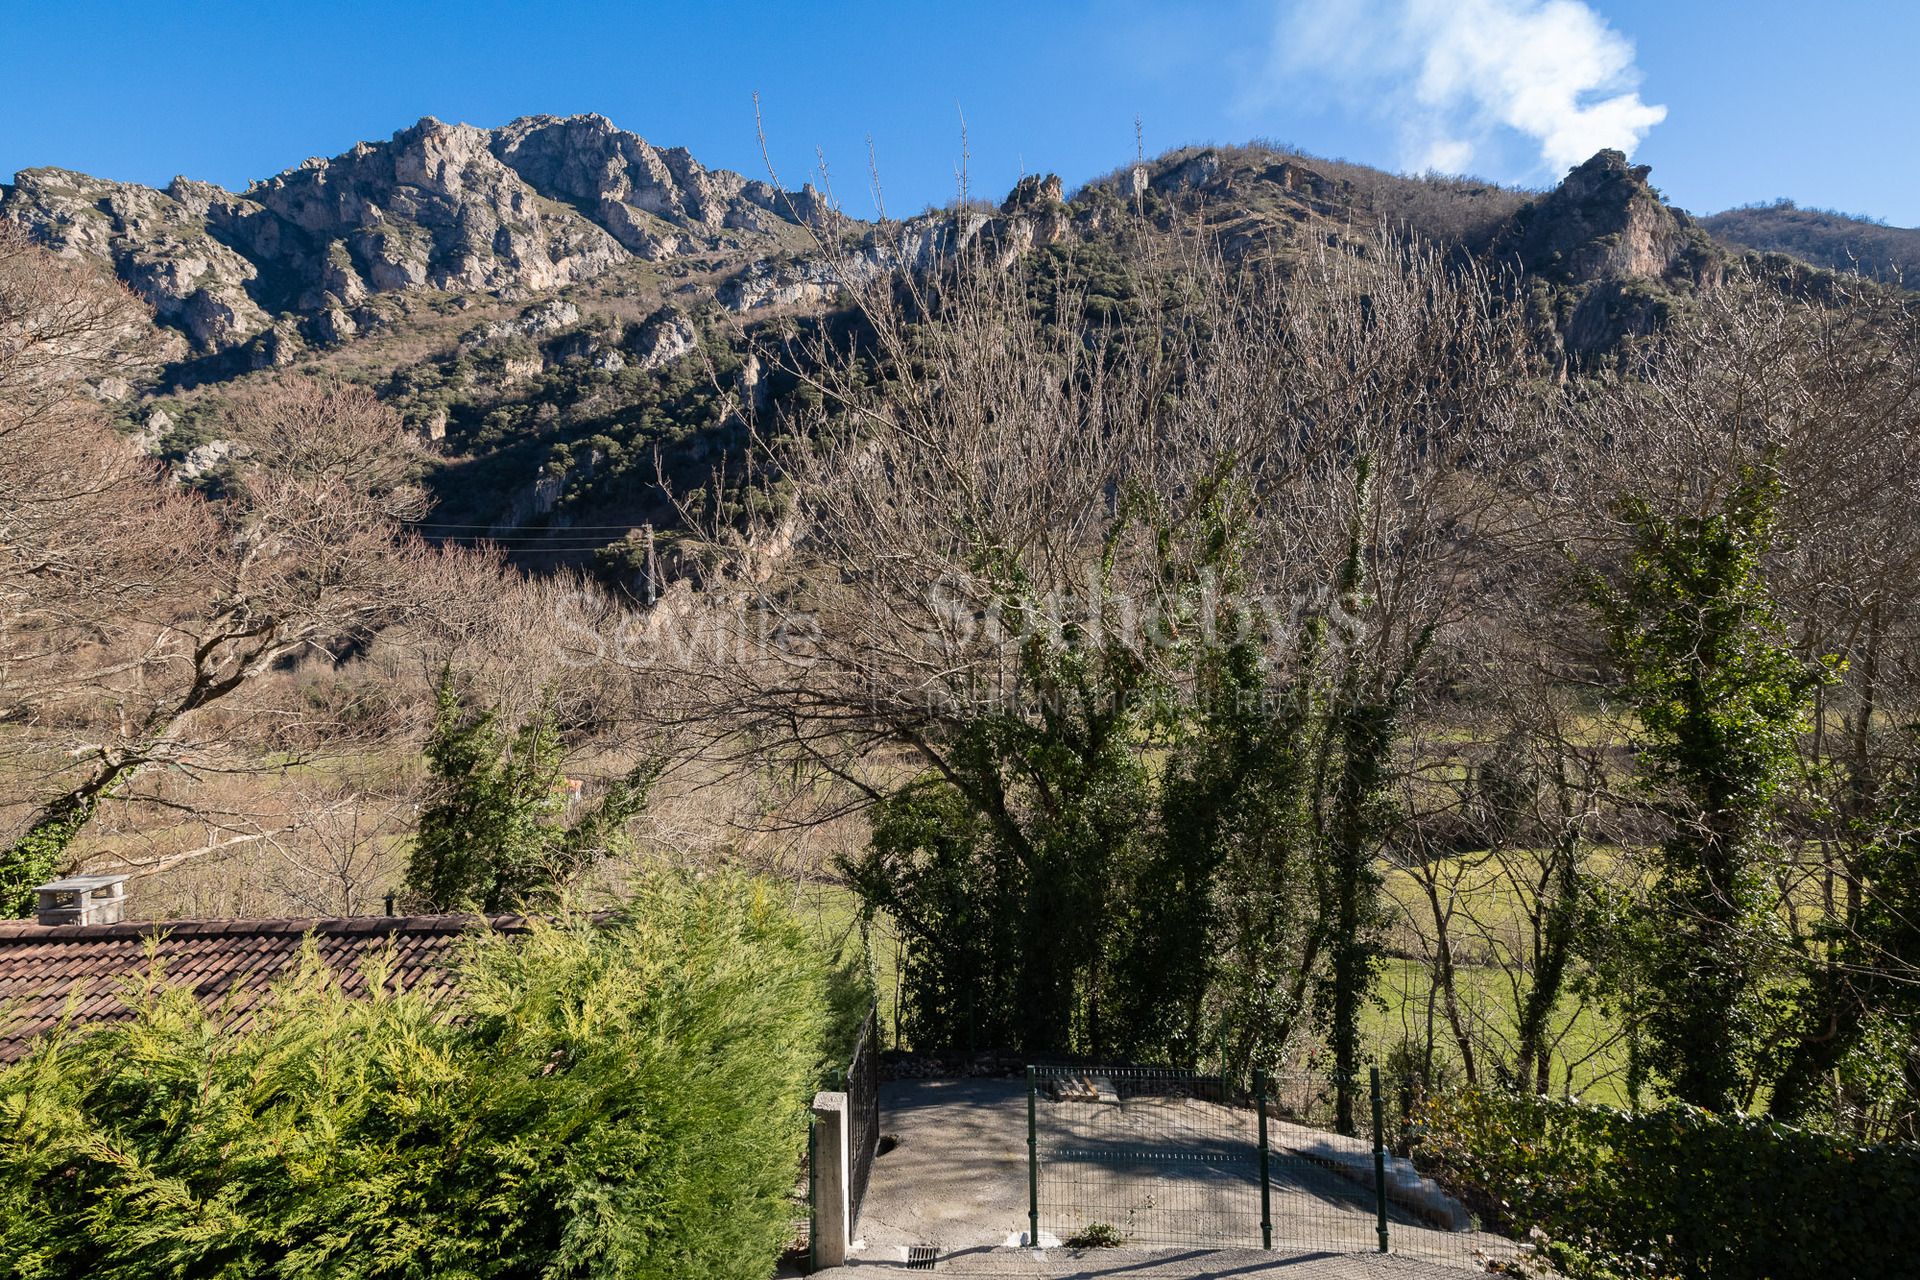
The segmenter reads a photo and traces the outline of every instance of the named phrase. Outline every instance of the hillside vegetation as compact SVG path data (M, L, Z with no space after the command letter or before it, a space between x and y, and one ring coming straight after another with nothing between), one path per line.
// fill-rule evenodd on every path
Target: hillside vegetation
M1704 218L1701 224L1716 237L1730 244L1764 253L1786 254L1818 267L1841 272L1856 270L1874 279L1920 288L1920 229L1895 227L1873 220L1826 210L1799 207L1791 201L1783 200L1769 204L1744 206Z

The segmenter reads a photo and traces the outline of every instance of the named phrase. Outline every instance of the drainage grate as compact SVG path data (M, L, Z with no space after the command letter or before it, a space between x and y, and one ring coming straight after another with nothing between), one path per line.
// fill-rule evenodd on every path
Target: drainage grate
M937 1257L937 1248L930 1246L909 1246L906 1252L906 1269L931 1270L935 1269Z

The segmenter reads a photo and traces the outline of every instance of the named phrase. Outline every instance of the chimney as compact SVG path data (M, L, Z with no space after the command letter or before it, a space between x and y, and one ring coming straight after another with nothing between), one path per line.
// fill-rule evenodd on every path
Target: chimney
M48 926L118 923L122 919L125 902L125 874L71 876L36 888L38 924Z

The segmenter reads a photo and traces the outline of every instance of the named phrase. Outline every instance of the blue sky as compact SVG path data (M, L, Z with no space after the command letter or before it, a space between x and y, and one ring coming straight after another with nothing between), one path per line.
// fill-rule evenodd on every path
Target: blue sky
M1920 41L1920 6L1899 0L1230 0L1177 6L1125 0L1045 3L545 3L230 3L226 0L0 0L0 175L49 163L125 180L162 184L176 172L233 187L364 139L384 138L424 115L490 126L523 114L597 111L658 144L687 146L704 163L763 176L751 98L759 91L779 177L797 186L822 148L847 211L870 214L865 141L872 137L889 211L906 214L953 195L964 111L974 192L997 197L1023 172L1056 171L1072 186L1131 159L1136 115L1149 153L1190 142L1272 139L1390 169L1438 166L1532 187L1551 183L1571 156L1605 142L1630 148L1670 199L1699 212L1778 197L1920 225L1920 101L1911 61Z

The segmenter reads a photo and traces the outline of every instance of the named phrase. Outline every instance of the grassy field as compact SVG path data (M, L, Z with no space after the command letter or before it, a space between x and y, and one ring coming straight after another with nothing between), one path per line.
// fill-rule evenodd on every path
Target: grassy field
M1422 1050L1431 1034L1437 1059L1456 1081L1461 1076L1461 1057L1426 963L1403 957L1389 957L1382 966L1376 986L1376 1000L1367 1013L1364 1031L1378 1061L1387 1062L1400 1045ZM1615 1026L1598 1008L1563 998L1552 1025L1556 1042L1552 1067L1553 1091L1577 1095L1592 1102L1625 1105L1626 1050ZM1470 1039L1475 1042L1483 1073L1496 1061L1510 1060L1516 1020L1514 994L1506 975L1490 966L1461 966L1456 975L1456 995Z
M1458 1070L1463 1058L1434 978L1435 900L1446 917L1455 967L1455 996L1459 1019L1481 1060L1480 1065L1510 1060L1532 946L1532 908L1539 862L1522 852L1503 858L1476 852L1413 868L1393 867L1385 871L1385 893L1394 910L1386 942L1392 954L1382 966L1368 1029L1382 1059L1397 1046L1436 1043L1438 1057ZM1553 1049L1551 1076L1554 1092L1575 1094L1597 1102L1625 1102L1626 1048L1613 1021L1597 1005L1564 994L1548 1027ZM1583 850L1584 870L1614 877L1628 872L1616 862L1626 856L1620 849Z
M1381 966L1372 1003L1364 1016L1363 1034L1375 1061L1386 1065L1399 1049L1420 1055L1431 1038L1441 1073L1459 1079L1460 1055L1425 961L1390 955ZM1552 1074L1556 1092L1573 1092L1594 1102L1624 1103L1625 1053L1614 1027L1598 1009L1565 999L1552 1025L1556 1043ZM1510 1055L1516 1018L1513 986L1497 965L1469 964L1460 966L1455 984L1463 1021L1478 1049L1483 1070ZM858 947L859 906L851 891L837 884L813 883L794 887L796 909L812 922L823 943L837 950ZM879 996L881 1024L890 1037L898 999L897 940L889 921L883 916L870 927L870 950L873 976ZM1488 916L1504 903L1511 910L1515 905L1489 889L1479 907ZM1389 892L1409 888L1403 873L1397 873Z

